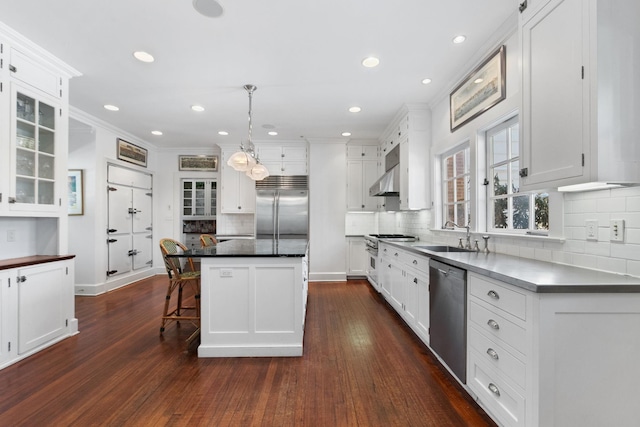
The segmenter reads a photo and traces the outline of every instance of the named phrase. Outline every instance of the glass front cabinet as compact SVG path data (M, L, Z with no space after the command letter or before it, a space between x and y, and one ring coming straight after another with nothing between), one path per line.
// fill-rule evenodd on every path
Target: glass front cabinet
M11 87L10 160L10 184L7 196L9 211L27 212L45 216L49 214L56 216L61 212L64 184L66 155L62 151L59 140L62 112L59 101L13 83Z
M181 196L182 204L182 217L185 219L215 219L216 215L217 199L217 181L204 179L183 179Z

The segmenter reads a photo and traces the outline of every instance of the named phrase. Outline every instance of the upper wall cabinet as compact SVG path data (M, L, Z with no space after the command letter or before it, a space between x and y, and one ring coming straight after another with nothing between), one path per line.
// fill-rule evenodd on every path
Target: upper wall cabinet
M68 142L68 80L79 73L4 27L0 25L0 215L11 216L57 217L67 214L66 201Z
M220 192L219 196L220 200L220 213L255 213L255 200L256 196L255 187L255 182L243 172L238 172L226 163L233 153L237 151L237 146L221 146L221 176Z
M287 176L298 175L308 175L307 148L306 144L299 144L272 145L268 144L260 145L256 148L260 161L267 169L271 175L283 175Z
M640 3L632 0L615 1L589 0L537 0L522 13L520 21L522 61L521 156L522 191L590 183L640 183L640 152L637 148L637 136L640 132L640 123L637 119L640 114L640 83L636 77L640 66L640 28L637 24L637 18L640 14Z
M369 187L379 178L378 165L378 146L372 145L347 145L347 211L374 211L378 210L378 203L381 198L369 196Z
M431 208L431 178L430 169L431 162L430 157L431 135L431 113L429 108L422 104L412 104L403 106L394 120L385 132L381 144L383 157L391 149L400 144L400 190L399 201L401 210L418 210Z

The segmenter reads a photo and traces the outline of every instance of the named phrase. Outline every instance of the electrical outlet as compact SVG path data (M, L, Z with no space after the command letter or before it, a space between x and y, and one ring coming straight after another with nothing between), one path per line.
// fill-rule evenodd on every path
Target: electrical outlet
M624 220L619 219L617 220L611 220L610 225L610 241L615 242L624 242L624 233L625 229Z
M586 228L586 239L592 241L597 241L598 239L598 221L596 220L588 220L585 222Z

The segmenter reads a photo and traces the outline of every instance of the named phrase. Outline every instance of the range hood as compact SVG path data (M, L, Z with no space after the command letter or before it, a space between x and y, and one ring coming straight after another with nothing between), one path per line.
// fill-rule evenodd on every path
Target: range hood
M372 185L369 190L369 196L399 196L400 186L400 169L398 164L389 170Z
M382 196L386 197L395 196L399 196L400 188L400 170L399 166L400 150L400 146L398 145L385 156L385 174L381 177L369 188L369 196Z

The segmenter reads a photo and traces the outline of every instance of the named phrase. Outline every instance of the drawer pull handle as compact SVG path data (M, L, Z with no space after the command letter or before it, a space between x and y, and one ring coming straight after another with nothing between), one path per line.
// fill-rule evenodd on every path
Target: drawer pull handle
M394 253L394 257L395 255L397 258L398 254L399 253Z
M414 265L417 265L418 264L417 260L414 259L413 262Z
M499 330L500 329L499 325L495 320L491 319L489 319L487 323L491 328L495 330Z
M496 300L499 300L500 297L498 293L493 290L491 290L486 294L490 297Z
M490 348L488 348L486 352L489 356L495 360L498 360L499 358L498 354L494 349Z
M500 392L498 388L495 384L491 383L490 383L487 388L494 394L499 397L500 396Z

